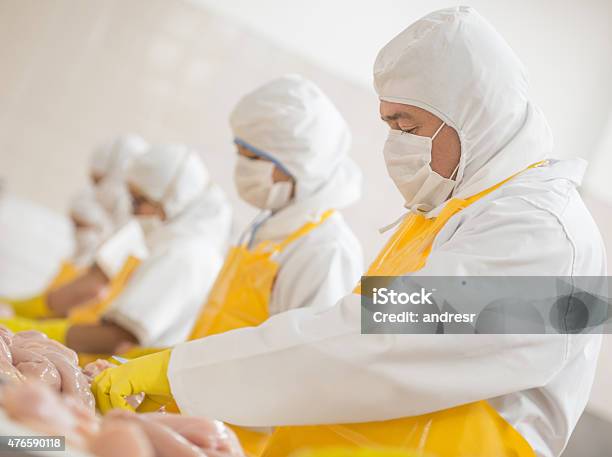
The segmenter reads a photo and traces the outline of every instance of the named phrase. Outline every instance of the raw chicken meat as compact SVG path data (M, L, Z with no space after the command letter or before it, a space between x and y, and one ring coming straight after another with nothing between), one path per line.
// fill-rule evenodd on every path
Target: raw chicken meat
M205 452L171 429L142 415L137 414L122 410L114 410L109 413L109 417L119 418L123 418L139 425L156 451L156 457L206 457Z
M220 421L206 419L204 418L184 416L177 414L155 413L147 413L140 416L166 426L178 433L192 443L197 446L204 449L208 452L212 450L224 453L229 456L239 456L243 455L242 449L236 436L233 431Z
M48 386L40 382L26 382L5 385L2 389L2 405L9 417L37 431L51 435L61 435L66 436L67 441L76 447L83 447L89 438L96 430L92 428L96 425L94 421L83 421L82 414L75 414L83 406L67 402ZM90 417L94 417L91 412Z
M9 346L5 343L4 339L0 338L0 377L4 381L22 381L24 378L17 368L14 367L13 363L12 354L9 348Z
M234 433L221 422L164 413L137 414L130 411L114 410L102 419L95 416L95 402L90 389L90 381L105 369L113 367L113 363L101 359L89 364L82 370L78 367L76 354L61 344L47 338L44 334L34 331L21 332L14 334L0 326L0 381L12 381L0 386L0 404L11 418L39 432L51 435L64 435L71 446L92 452L99 457L112 457L123 455L138 457L245 457ZM141 394L131 396L127 399L132 407L137 408L145 396Z
M88 450L95 455L99 457L115 457L119 456L142 457L156 457L155 450L144 432L139 425L123 418L105 418L102 424L100 432L90 443Z
M56 352L62 355L74 366L78 366L78 357L75 351L56 341L48 338L45 334L37 331L25 331L16 333L13 337L13 345L27 348L35 350L35 352L40 352L43 350Z
M75 397L81 400L84 405L95 412L95 400L91 391L89 382L78 366L72 365L63 355L50 351L43 354L57 369L61 378L61 392Z
M2 339L6 345L10 347L10 346L12 342L13 335L14 335L12 331L5 327L0 325L0 339Z
M1 403L9 417L41 433L66 436L67 443L73 447L90 452L100 457L111 457L127 455L131 457L245 457L235 435L220 422L197 418L182 417L177 415L155 413L139 415L130 411L114 410L102 419L98 417L73 396L62 396L42 382L25 382L3 385L0 391Z
M61 389L61 378L59 373L55 366L44 356L29 349L13 345L11 347L11 351L13 359L13 366L22 374L24 378L33 381L41 381L58 391Z
M48 339L46 335L41 332L34 330L26 330L17 333L13 335L14 338L21 339L33 339L44 340Z
M41 381L52 388L65 394L74 396L93 412L95 408L95 402L89 386L88 380L78 366L78 357L75 352L56 341L50 339L42 333L37 331L25 331L10 335L6 335L10 342L9 352L12 357L12 364L25 379ZM2 362L2 349L0 345L0 368L5 367L4 371L8 370Z

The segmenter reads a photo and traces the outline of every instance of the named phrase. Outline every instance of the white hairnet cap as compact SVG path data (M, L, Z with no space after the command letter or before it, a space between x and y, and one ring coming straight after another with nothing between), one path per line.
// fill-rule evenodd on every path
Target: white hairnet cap
M475 194L501 181L531 164L544 158L552 149L552 135L542 114L529 100L526 70L511 48L489 23L472 8L460 6L434 12L415 22L390 41L379 53L374 64L374 86L381 100L417 106L436 115L457 131L461 140L461 159L455 195L462 197Z
M147 153L135 158L126 173L126 179L129 184L133 185L146 195L150 199L161 204L168 218L172 219L191 203L197 199L209 183L209 174L203 162L195 151L183 145L165 145L149 147Z
M329 180L342 164L349 161L347 154L351 143L350 131L344 119L326 95L313 83L298 75L287 75L272 81L245 95L238 103L230 115L230 123L236 142L250 149L255 153L271 158L296 180L296 199L307 197Z
M127 134L119 137L98 147L93 151L90 162L91 171L103 177L122 175L135 157L143 154L146 150L148 146L145 140L140 136L133 134Z

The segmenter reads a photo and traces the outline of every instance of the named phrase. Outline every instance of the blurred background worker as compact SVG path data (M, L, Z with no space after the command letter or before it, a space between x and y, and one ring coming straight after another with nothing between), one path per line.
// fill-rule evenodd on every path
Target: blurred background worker
M558 457L563 451L589 397L601 343L601 334L459 334L433 328L432 334L363 334L360 287L328 309L293 310L274 316L258 327L241 329L177 345L173 349L140 358L104 372L93 382L99 408L128 407L123 396L140 392L175 399L183 414L215 417L234 424L256 426L277 425L264 455L289 455L298 448L331 446L390 446L415 450L421 455L487 457ZM546 118L529 96L527 71L515 53L489 22L470 7L454 7L430 13L405 29L380 50L374 66L374 82L379 98L378 113L390 129L380 157L408 210L398 222L396 230L367 272L368 276L412 276L418 286L418 276L606 276L606 254L599 231L578 192L586 164L582 159L552 160L553 140ZM479 300L472 295L446 298L449 308L461 309L461 301Z
M363 262L360 243L337 210L357 201L361 193L361 172L348 155L351 137L345 121L332 103L315 84L297 75L290 75L273 80L243 97L229 116L238 156L234 172L235 186L241 198L262 211L245 231L239 243L231 250L191 336L195 338L246 326L259 325L270 316L290 309L308 307L327 308L352 288L362 272Z
M1 322L15 330L30 328L42 331L80 352L91 353L114 353L118 348L133 344L152 346L166 346L185 340L201 305L221 266L231 225L231 210L222 191L211 180L203 163L194 151L183 145L154 146L143 155L136 158L125 174L133 202L133 212L138 221L138 232L131 230L133 224L128 224L103 244L96 254L96 269L107 281L122 268L138 243L138 233L144 233L148 254L144 260L138 262L125 287L113 301L95 309L96 322L88 324L76 323L74 319L50 319L43 321L16 319ZM72 310L63 309L65 314Z
M112 226L111 233L125 224L132 216L131 200L125 181L125 173L135 157L142 155L148 147L144 139L134 134L126 134L104 144L95 149L90 160L90 183L75 200L75 205L71 214L73 221L82 213L74 212L83 206L82 200L93 199L92 208L103 207ZM93 254L101 242L111 234L105 232L106 227L93 224L89 224L85 227L77 225L75 233L75 259L84 264L93 259ZM99 218L94 219L100 224Z
M74 265L77 269L90 266L93 261L96 250L103 240L112 235L114 226L111 217L105 209L96 198L95 190L88 188L82 190L74 199L71 205L69 214L74 230L74 251L70 263Z
M93 263L96 251L103 241L130 220L132 215L131 200L125 181L125 173L135 158L144 154L148 146L144 139L134 134L125 134L94 149L90 159L87 185L74 199L70 209L70 218L73 224L74 242L74 250L71 258L63 261L57 273L44 293L25 299L1 299L11 305L18 316L34 317L63 316L67 310L94 300L101 300L109 290L108 285L109 280Z

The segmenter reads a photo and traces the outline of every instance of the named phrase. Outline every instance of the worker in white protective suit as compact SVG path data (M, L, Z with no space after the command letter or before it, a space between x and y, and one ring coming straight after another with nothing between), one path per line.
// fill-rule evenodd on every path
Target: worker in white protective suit
M101 408L126 407L123 397L137 391L174 398L183 413L211 417L242 425L278 425L263 455L286 455L298 447L385 445L408 448L439 456L560 456L589 397L602 336L575 334L423 335L361 335L360 296L354 292L327 310L302 309L280 314L257 326L177 345L172 351L144 357L100 374L92 387ZM454 7L429 14L404 30L381 50L373 68L382 119L391 127L383 154L389 172L410 210L366 274L371 275L467 276L472 275L542 276L605 276L606 260L601 237L577 190L586 166L580 158L566 161L546 160L553 152L552 136L544 116L529 98L526 71L516 55L487 21L469 7Z
M99 246L117 230L131 219L131 199L124 180L124 173L134 159L146 152L147 144L139 135L130 134L121 136L95 149L90 159L89 184L74 199L70 209L70 215L74 228L74 250L71 258L64 261L48 286L42 293L23 299L5 299L13 308L17 315L29 318L54 317L65 315L68 310L92 301L102 299L106 294L109 279L92 263ZM117 279L110 289L118 289L121 277Z
M351 137L345 121L331 102L315 84L297 75L290 75L273 80L243 97L231 113L230 122L238 154L234 174L235 186L241 198L262 211L245 230L238 244L228 253L224 267L213 288L192 331L191 339L223 332L240 327L258 325L272 315L294 308L331 306L354 286L363 269L362 251L359 243L338 210L356 201L361 195L361 172L348 155Z
M74 252L72 256L72 263L78 268L91 266L96 250L103 240L112 235L114 227L112 220L105 208L100 204L96 198L94 190L87 188L75 197L70 208L70 217L74 226L75 246Z
M194 151L183 145L150 147L147 153L136 158L126 172L126 178L134 203L134 213L138 222L128 224L102 245L95 256L95 266L108 278L114 277L130 257L138 259L123 288L116 297L95 308L95 322L84 322L79 319L49 319L36 323L28 322L29 328L38 330L82 353L113 353L129 345L158 346L173 345L186 339L202 302L221 267L231 224L231 209L221 189L212 182L202 161ZM26 322L22 321L4 323L15 330L26 328Z
M90 174L91 186L84 191L81 196L91 198L97 201L91 205L101 205L113 225L112 232L125 224L132 217L130 196L125 181L125 172L135 158L143 154L147 149L147 144L140 136L133 134L125 134L94 149L90 161ZM98 244L91 250L93 251L109 234L100 229L97 234ZM77 239L79 236L79 232L77 227ZM90 240L94 237L90 235ZM90 242L91 246L95 243Z

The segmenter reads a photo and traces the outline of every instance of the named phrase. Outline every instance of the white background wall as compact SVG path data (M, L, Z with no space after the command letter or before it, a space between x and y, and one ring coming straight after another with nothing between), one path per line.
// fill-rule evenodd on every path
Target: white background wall
M407 1L237 0L146 0L81 2L77 0L1 0L0 11L0 174L10 191L62 212L73 194L85 181L87 157L93 146L119 132L137 131L153 142L183 141L198 147L218 181L225 187L237 209L239 227L254 213L238 200L230 182L234 155L226 117L239 96L270 78L288 72L299 72L317 82L338 105L354 132L353 156L368 174L361 204L345 212L371 258L383 241L375 229L397 217L402 204L385 173L381 150L386 130L378 118L376 97L371 88L371 65L379 48L413 20L433 9L453 3L434 0ZM597 164L587 175L587 198L612 253L612 180L612 22L612 2L605 0L574 2L570 0L471 1L502 33L530 69L533 97L542 106L554 130L558 157L584 156ZM608 343L591 405L612 417L612 344Z

